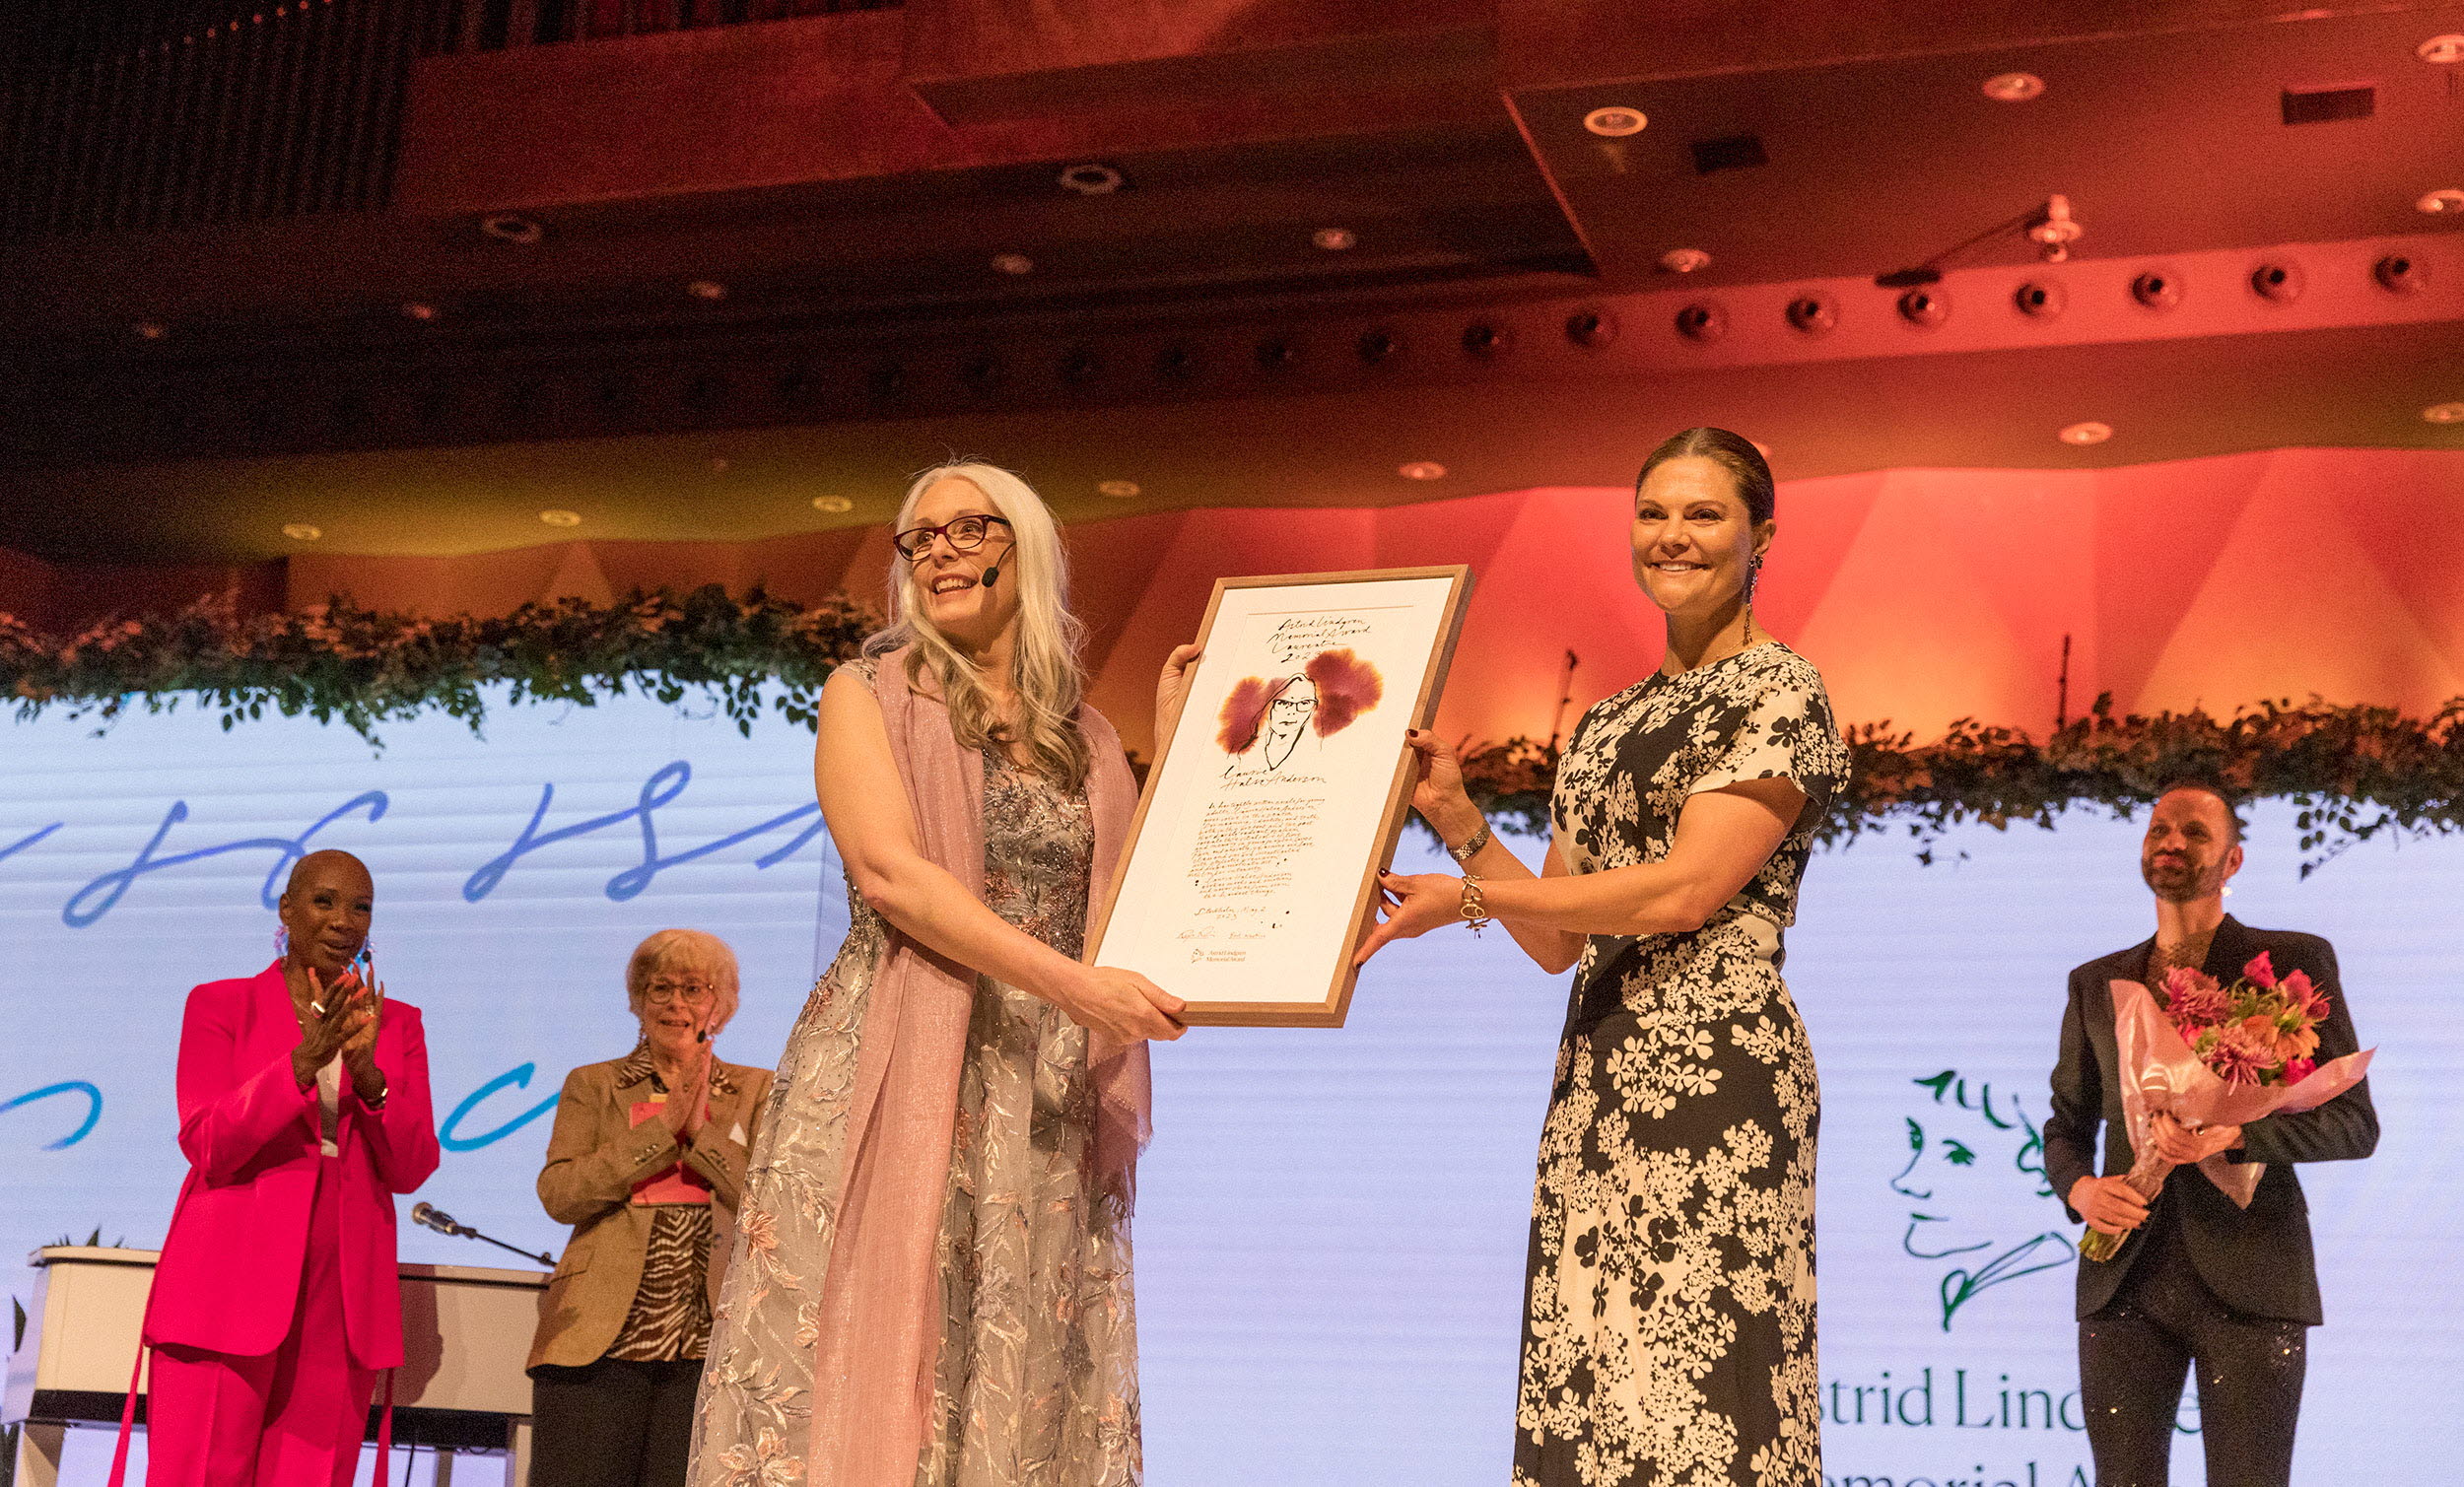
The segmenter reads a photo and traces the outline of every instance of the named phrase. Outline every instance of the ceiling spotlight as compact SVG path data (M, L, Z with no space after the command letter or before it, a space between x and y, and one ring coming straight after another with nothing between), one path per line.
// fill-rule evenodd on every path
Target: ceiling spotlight
M320 539L322 535L321 529L313 524L302 522L285 523L282 529L283 535L296 541L310 542Z
M1982 86L1984 96L1997 101L2014 102L2031 101L2043 95L2046 86L2042 78L2030 73L2015 71L1999 74L1987 79Z
M1352 231L1340 228L1322 228L1313 233L1311 240L1314 246L1325 251L1341 251L1350 249L1357 244L1357 237Z
M851 499L843 496L825 495L812 498L811 505L816 510L829 514L845 514L855 509L855 502Z
M2423 62L2434 64L2453 64L2464 61L2464 34L2446 34L2429 38L2417 47L2416 54Z
M1098 482L1096 488L1099 494L1112 499L1129 499L1138 497L1141 493L1141 487L1137 482L1122 479L1109 479Z
M1687 247L1669 250L1660 256L1657 263L1662 271L1682 274L1696 272L1709 266L1711 259L1709 254L1699 249Z
M2040 258L2045 262L2058 263L2068 260L2070 245L2084 236L2085 228L2073 218L2066 194L2055 193L2049 196L2043 209L2028 225L2027 237L2038 245Z
M1612 138L1630 136L1641 132L1647 127L1648 117L1642 110L1623 106L1605 106L1589 111L1584 120L1584 128L1596 135Z
M695 280L687 284L686 291L690 296L708 302L717 302L724 299L728 293L727 286L720 282L710 280Z
M1403 478L1416 481L1432 481L1444 478L1448 469L1442 464L1432 461L1411 461L1399 466L1398 473Z
M711 470L715 473L725 473L731 468L730 461L723 456L712 458L709 463Z
M401 311L405 317L422 322L432 321L438 318L439 310L434 304L418 302L413 302L402 304Z
M1005 252L994 255L991 260L991 267L1005 275L1020 276L1031 274L1035 269L1035 263L1028 255L1015 252Z
M543 523L554 527L567 528L579 525L582 519L580 513L566 508L550 508L541 510L538 514L538 519Z
M2464 402L2446 402L2429 406L2423 410L2422 416L2425 421L2440 425L2464 424Z
M2416 206L2421 212L2432 215L2464 212L2464 189L2442 188L2427 193L2418 200Z
M544 237L544 229L534 220L515 214L497 214L480 219L479 230L486 236L517 245L535 245Z
M131 326L133 333L142 340L157 341L165 339L169 333L169 327L159 321L140 321Z
M1059 183L1064 189L1088 196L1112 194L1128 183L1124 174L1114 167L1098 163L1086 163L1068 167L1060 172Z
M2108 424L2094 421L2087 421L2068 426L2059 431L2058 438L2066 443L2085 446L2100 443L2112 438L2114 431Z

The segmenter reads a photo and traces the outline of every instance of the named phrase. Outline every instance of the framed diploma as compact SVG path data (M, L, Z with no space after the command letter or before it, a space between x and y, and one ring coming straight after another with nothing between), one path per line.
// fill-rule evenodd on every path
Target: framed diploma
M1136 971L1187 1002L1190 1025L1340 1027L1355 980L1351 958L1373 918L1377 874L1388 865L1406 811L1413 769L1405 732L1431 723L1461 624L1469 568L1449 567L1219 579L1198 639L1203 650L1174 734L1159 742L1107 911L1089 934L1090 962Z

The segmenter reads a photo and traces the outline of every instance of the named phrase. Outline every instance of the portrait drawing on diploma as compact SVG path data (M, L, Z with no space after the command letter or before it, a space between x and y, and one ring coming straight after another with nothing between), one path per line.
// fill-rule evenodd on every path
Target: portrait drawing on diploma
M1158 752L1121 866L1119 892L1089 940L1092 959L1158 977L1189 1001L1192 1024L1340 1026L1351 988L1350 956L1368 921L1377 871L1388 863L1404 815L1410 775L1404 733L1432 719L1470 581L1467 569L1455 567L1221 580L1198 638L1202 652L1174 737L1158 740Z

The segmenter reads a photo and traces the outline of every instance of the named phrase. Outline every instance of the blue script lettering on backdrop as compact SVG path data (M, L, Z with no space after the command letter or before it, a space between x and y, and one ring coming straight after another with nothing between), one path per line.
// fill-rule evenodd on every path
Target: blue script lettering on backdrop
M622 699L600 709L497 710L483 739L445 718L389 726L380 754L345 731L278 719L224 732L202 713L124 717L99 739L83 722L0 723L0 1277L23 1296L28 1250L92 1228L155 1246L182 1176L171 1088L183 995L200 980L254 974L272 959L272 896L301 852L339 846L370 862L379 896L373 942L389 993L424 1009L445 1164L421 1195L515 1245L559 1247L533 1189L564 1072L633 1047L622 968L643 934L679 923L719 932L743 961L743 1011L719 1041L722 1057L770 1064L847 922L838 869L810 798L811 734L774 721L741 739L729 723ZM1506 1477L1533 1161L1566 988L1520 961L1507 937L1440 934L1397 946L1368 970L1344 1031L1202 1030L1157 1052L1157 1139L1141 1171L1138 1284L1148 1465L1159 1487L1490 1487ZM2071 1310L2075 1231L2044 1180L2040 1134L2065 973L2075 963L2146 935L2131 825L2080 818L2054 834L1964 832L1929 870L1887 841L1814 858L1787 971L1815 1042L1824 1101L1819 1177L1822 1395L1830 1482L2085 1484ZM2464 1321L2441 1259L2463 1214L2449 1171L2464 1119L2442 1095L2464 1085L2464 1030L2452 1010L2451 902L2464 887L2464 842L2360 847L2301 884L2288 812L2260 810L2234 912L2336 940L2364 1041L2385 1048L2372 1083L2387 1136L2373 1162L2306 1169L2331 1323L2314 1340L2300 1480L2408 1479L2458 1445L2442 1385L2464 1365ZM494 1264L501 1253L405 1227L405 1258ZM106 1453L73 1437L67 1481L94 1484ZM1445 865L1408 839L1401 867ZM2199 1417L2188 1399L2179 1440L2195 1453Z

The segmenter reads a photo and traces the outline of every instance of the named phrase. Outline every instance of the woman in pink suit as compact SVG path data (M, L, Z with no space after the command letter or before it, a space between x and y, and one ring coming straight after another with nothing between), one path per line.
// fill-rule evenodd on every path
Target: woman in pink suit
M200 984L187 1000L176 1069L180 1147L190 1162L153 1285L144 1337L154 1350L148 1417L150 1487L349 1487L376 1373L402 1362L393 1194L414 1191L438 1166L421 1016L353 971L368 937L374 888L367 867L346 852L318 851L298 862L279 903L286 944L282 958L256 977Z

